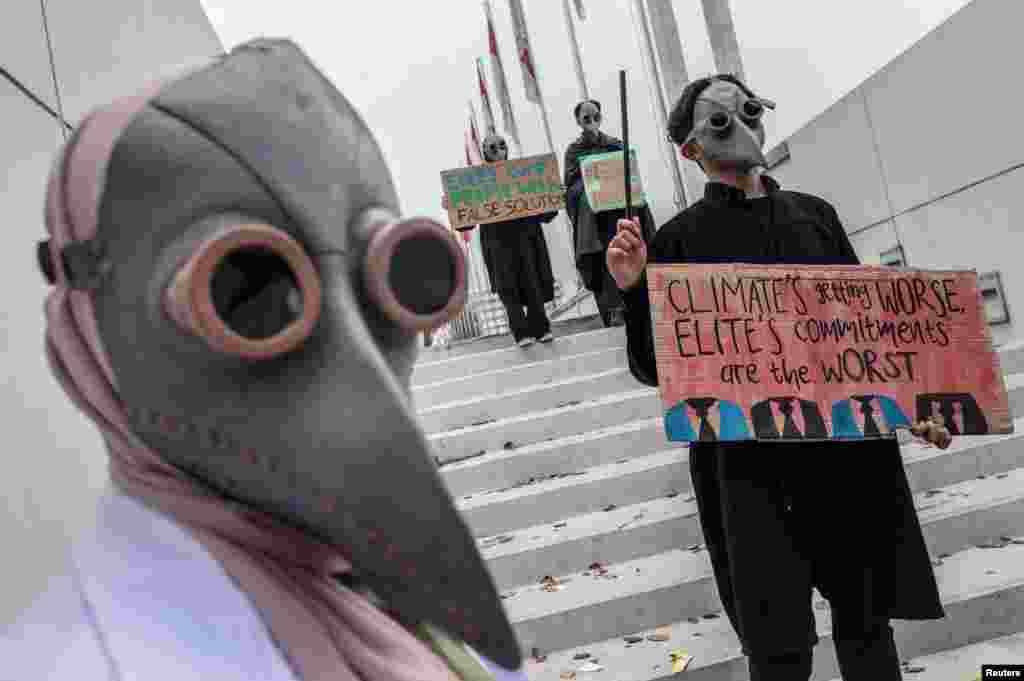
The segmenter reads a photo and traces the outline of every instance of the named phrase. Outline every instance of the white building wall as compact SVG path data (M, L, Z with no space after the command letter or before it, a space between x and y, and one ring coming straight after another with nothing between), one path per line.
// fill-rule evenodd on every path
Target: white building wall
M1024 191L1024 140L1013 113L1024 108L1024 92L1017 86L1019 29L1024 23L1024 3L1001 0L974 0L787 140L791 157L771 171L785 187L818 194L834 203L863 262L877 261L880 254L902 242L908 266L931 268L977 269L981 273L999 270L1010 309L1011 323L991 327L997 345L1024 335L1024 322L1016 316L1024 313L1024 230L1021 203Z
M12 619L42 588L56 569L67 539L76 533L97 492L107 482L106 457L96 428L71 405L48 370L43 351L43 302L49 290L36 264L35 243L44 238L43 207L45 180L63 139L62 125L4 78L0 77L0 203L4 208L3 265L0 269L0 290L5 291L0 336L4 378L0 393L3 438L2 503L0 507L0 538L4 543L3 579L0 583L0 626ZM198 0L105 0L98 2L48 0L46 4L61 102L67 119L73 126L91 108L133 90L172 67L219 54L223 50ZM39 1L7 0L0 21L0 65L54 111L57 103Z

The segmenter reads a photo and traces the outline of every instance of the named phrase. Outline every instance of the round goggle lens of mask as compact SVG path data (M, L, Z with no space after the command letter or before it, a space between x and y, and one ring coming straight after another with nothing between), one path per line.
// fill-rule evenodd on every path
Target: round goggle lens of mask
M309 337L319 316L322 292L318 273L302 247L291 236L268 224L235 224L221 230L198 246L189 260L178 271L166 291L164 301L167 312L181 327L199 337L215 350L252 359L265 359L291 351Z
M763 105L756 101L752 100L748 100L743 105L742 109L744 117L748 119L755 120L761 117L764 112Z
M465 261L460 246L448 230L435 221L424 218L414 218L377 226L369 243L364 270L364 280L371 298L387 317L406 330L420 331L436 328L460 314L466 298L466 278Z
M709 128L716 133L724 133L731 127L732 119L728 113L722 112L714 112L708 119Z
M601 123L601 114L596 113L592 115L586 114L581 117L582 123L586 125L593 123Z

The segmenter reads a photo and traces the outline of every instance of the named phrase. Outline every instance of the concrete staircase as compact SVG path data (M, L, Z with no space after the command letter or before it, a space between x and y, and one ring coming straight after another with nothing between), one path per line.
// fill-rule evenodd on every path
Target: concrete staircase
M665 441L658 392L633 380L627 368L623 328L587 330L583 324L550 345L516 349L506 336L504 347L468 343L441 351L424 350L413 374L414 402L433 444L443 478L480 543L523 647L531 681L553 681L572 670L580 680L651 681L673 677L671 653L681 651L692 657L684 678L719 681L748 679L745 659L720 605L698 521L684 445ZM941 621L893 623L908 678L932 681L974 678L983 663L1024 662L1024 418L1018 418L1012 436L959 437L945 452L913 443L903 448L905 464L948 617ZM1024 342L999 350L1014 415L1024 416ZM815 651L815 681L828 681L839 676L831 644L828 604L818 597L815 606L822 641ZM546 577L556 577L559 586L542 585ZM603 670L587 671L587 663L596 663Z

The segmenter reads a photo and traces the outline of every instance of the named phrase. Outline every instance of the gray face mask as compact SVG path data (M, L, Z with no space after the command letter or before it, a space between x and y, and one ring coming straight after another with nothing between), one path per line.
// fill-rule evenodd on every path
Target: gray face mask
M593 104L588 102L581 107L577 120L578 123L585 133L591 136L595 136L599 133L602 120L601 112Z
M489 162L503 161L508 159L508 148L506 140L498 135L490 135L482 142L484 159Z
M238 48L210 66L168 84L120 131L110 157L95 167L103 176L96 237L87 246L101 258L92 295L98 330L135 435L157 454L235 501L270 514L344 551L362 580L410 622L429 621L453 633L505 668L519 668L521 652L493 581L471 533L439 475L431 447L415 416L409 386L420 333L457 315L465 299L466 275L461 248L444 227L424 218L399 218L398 198L382 153L363 119L297 47L285 41L257 40Z
M763 153L765 134L761 120L766 108L774 108L774 104L766 100L747 97L739 87L726 81L717 81L704 90L698 99L694 111L695 127L686 140L695 142L702 148L705 158L725 168L746 172L754 168L765 166L767 162Z

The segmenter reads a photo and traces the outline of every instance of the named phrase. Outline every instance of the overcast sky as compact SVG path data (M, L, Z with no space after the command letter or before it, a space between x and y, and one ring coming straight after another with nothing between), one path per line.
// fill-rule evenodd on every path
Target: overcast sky
M289 37L299 43L366 117L390 162L404 211L442 218L439 171L463 165L463 134L467 119L467 99L473 97L477 104L474 58L488 54L482 0L446 0L435 2L383 0L324 3L320 0L292 0L280 3L255 3L250 0L202 0L226 49L257 35ZM965 5L968 0L776 0L730 0L748 83L757 93L777 102L778 108L769 114L767 150L775 146ZM621 137L617 70L629 71L630 135L641 161L641 172L659 224L674 213L672 182L632 19L633 0L585 0L588 18L577 26L590 93L604 104L606 132ZM547 103L560 164L567 144L579 133L571 113L578 95L561 0L523 0L543 92ZM517 60L507 0L492 0L502 56L526 155L548 151L538 107L526 100ZM699 0L674 1L687 68L692 79L715 71Z

